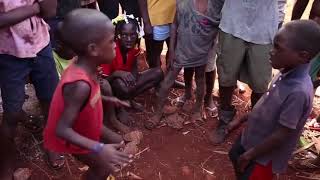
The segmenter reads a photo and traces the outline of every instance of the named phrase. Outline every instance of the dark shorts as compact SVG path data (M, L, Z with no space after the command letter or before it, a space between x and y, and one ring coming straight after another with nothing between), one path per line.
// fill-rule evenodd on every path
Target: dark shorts
M35 58L18 58L14 56L4 54L0 54L0 82L1 94L3 101L3 106L4 112L10 112L12 113L21 111L23 104L25 100L25 86L27 77L29 76L32 82L35 87L36 94L39 100L45 102L50 102L58 82L59 81L52 53L51 45L49 45L39 52Z
M237 175L237 180L272 180L273 176L271 163L270 163L266 166L264 166L253 161L249 163L249 164L245 171L242 173L237 172L236 168L239 157L246 151L242 145L241 144L241 137L239 137L235 142L229 152L229 157L233 165L235 171L236 177Z

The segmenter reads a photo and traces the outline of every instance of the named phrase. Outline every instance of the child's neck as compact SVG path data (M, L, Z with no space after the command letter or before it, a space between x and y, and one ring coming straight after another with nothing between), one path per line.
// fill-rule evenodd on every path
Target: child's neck
M97 73L97 67L100 66L94 63L92 62L94 62L94 58L90 58L82 56L79 56L77 62L76 60L76 64L85 70L88 74L89 75L93 77L96 77Z
M200 12L202 14L207 14L208 6L208 0L193 0L195 7L196 11Z

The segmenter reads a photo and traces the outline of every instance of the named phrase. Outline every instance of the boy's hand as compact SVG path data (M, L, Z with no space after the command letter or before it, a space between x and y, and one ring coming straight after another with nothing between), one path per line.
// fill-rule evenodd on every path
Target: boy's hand
M126 86L131 87L136 85L136 80L134 76L133 77L132 73L128 72L123 72L122 74L121 72L120 78L125 82Z
M235 119L231 121L228 125L226 129L226 133L229 133L235 129L243 123L247 121L248 119L248 114L247 114L243 116L239 119Z
M124 101L121 100L115 97L111 96L103 96L103 100L108 103L110 103L115 106L118 107L130 107L130 104L128 102Z
M109 168L110 169L115 172L119 170L116 166L119 165L122 167L127 165L128 163L132 161L133 160L129 160L132 158L132 155L129 155L125 153L119 151L119 149L124 147L124 143L120 143L120 144L105 144L102 150L98 155L106 164Z
M238 171L242 173L243 173L248 166L250 162L251 162L253 158L252 154L252 150L248 150L250 151L247 151L240 156L238 160Z
M38 2L40 6L40 13L41 17L46 18L44 19L54 17L56 15L57 1L58 0L38 0Z

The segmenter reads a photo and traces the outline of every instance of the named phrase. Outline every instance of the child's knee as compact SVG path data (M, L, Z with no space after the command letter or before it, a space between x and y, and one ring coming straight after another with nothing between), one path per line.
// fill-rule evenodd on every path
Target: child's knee
M110 81L104 80L103 79L100 83L102 95L108 96L112 96L113 95L111 86L109 82Z
M114 89L115 95L120 98L127 99L129 98L130 91L129 89L121 79L116 79L112 82L112 86Z
M164 72L162 71L161 67L158 67L157 69L156 67L154 72L156 75L157 78L158 76L160 80L163 80L164 76Z

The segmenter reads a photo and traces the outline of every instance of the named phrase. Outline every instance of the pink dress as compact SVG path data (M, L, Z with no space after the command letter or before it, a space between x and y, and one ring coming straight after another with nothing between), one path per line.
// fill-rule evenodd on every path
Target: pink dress
M50 40L49 31L48 33L49 28L43 19L37 16L32 17L27 19L17 24L3 28L0 28L0 54L6 54L14 56L20 58L31 58L36 57L37 53L39 52L49 44ZM0 0L0 14L7 12L16 8L28 5L33 5L35 0Z

